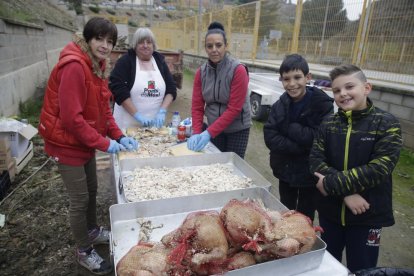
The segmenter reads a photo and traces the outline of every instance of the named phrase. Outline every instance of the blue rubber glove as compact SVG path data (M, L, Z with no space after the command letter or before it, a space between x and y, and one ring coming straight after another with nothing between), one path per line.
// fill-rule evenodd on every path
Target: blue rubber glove
M153 124L152 120L147 117L143 115L138 112L136 112L133 117L143 126L145 127L149 127Z
M190 150L195 151L197 145L199 140L200 140L200 134L195 134L193 135L189 138L187 140L187 148Z
M106 152L111 153L118 153L120 151L125 150L125 147L117 142L118 141L112 140L110 140L110 144Z
M138 141L131 137L124 137L120 139L120 144L124 146L127 151L131 151L136 150L138 149L139 145Z
M166 109L162 108L161 107L157 114L154 120L154 123L155 127L160 128L165 125L165 119L167 111Z
M207 145L210 140L211 136L207 130L205 130L200 134L200 138L195 148L195 151L199 151L203 150L206 145Z

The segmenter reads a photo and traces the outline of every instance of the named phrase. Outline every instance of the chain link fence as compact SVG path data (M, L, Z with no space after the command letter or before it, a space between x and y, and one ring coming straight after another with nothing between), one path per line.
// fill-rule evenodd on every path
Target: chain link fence
M282 60L285 55L291 53L298 53L306 57L309 63L332 66L344 63L353 63L366 70L372 70L369 75L373 78L383 79L385 73L393 73L386 77L389 81L406 84L414 83L412 75L414 75L414 0L272 0L262 0L238 6L230 6L211 12L162 23L152 26L158 42L159 48L167 50L182 50L186 53L205 56L204 41L208 25L214 21L222 22L228 37L228 50L239 59L243 59L268 62Z

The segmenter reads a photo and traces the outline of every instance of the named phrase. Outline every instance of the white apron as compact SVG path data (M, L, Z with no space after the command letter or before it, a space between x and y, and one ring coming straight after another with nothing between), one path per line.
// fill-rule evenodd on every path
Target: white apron
M130 92L132 102L140 113L149 118L154 118L158 112L164 98L166 87L165 82L153 57L150 59L155 69L154 71L141 71L139 61L137 56L136 61L136 71L134 84ZM121 106L115 103L113 116L114 116L116 122L120 129L124 130L130 127L140 126L133 116L132 116Z

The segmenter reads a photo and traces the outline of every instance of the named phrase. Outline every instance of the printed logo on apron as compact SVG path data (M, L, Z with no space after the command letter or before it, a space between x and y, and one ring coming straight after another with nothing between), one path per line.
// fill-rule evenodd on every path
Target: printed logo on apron
M161 92L157 89L156 88L155 81L153 80L149 80L148 83L147 88L144 88L144 90L141 94L141 97L160 97Z

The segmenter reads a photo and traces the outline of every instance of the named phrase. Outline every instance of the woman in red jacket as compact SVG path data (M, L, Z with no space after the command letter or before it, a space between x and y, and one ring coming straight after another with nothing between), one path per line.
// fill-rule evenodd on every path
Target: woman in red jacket
M138 142L132 138L124 136L114 120L109 103L111 94L108 88L109 65L108 60L117 39L117 30L115 25L105 18L93 18L85 25L82 38L77 36L61 51L58 63L51 72L47 86L40 118L39 132L44 139L46 153L56 161L70 200L69 216L72 232L77 244L77 261L92 272L99 275L106 274L112 270L111 264L99 256L92 246L109 242L109 231L97 225L96 204L97 184L95 150L111 153L116 153L122 150L132 150L138 148Z

